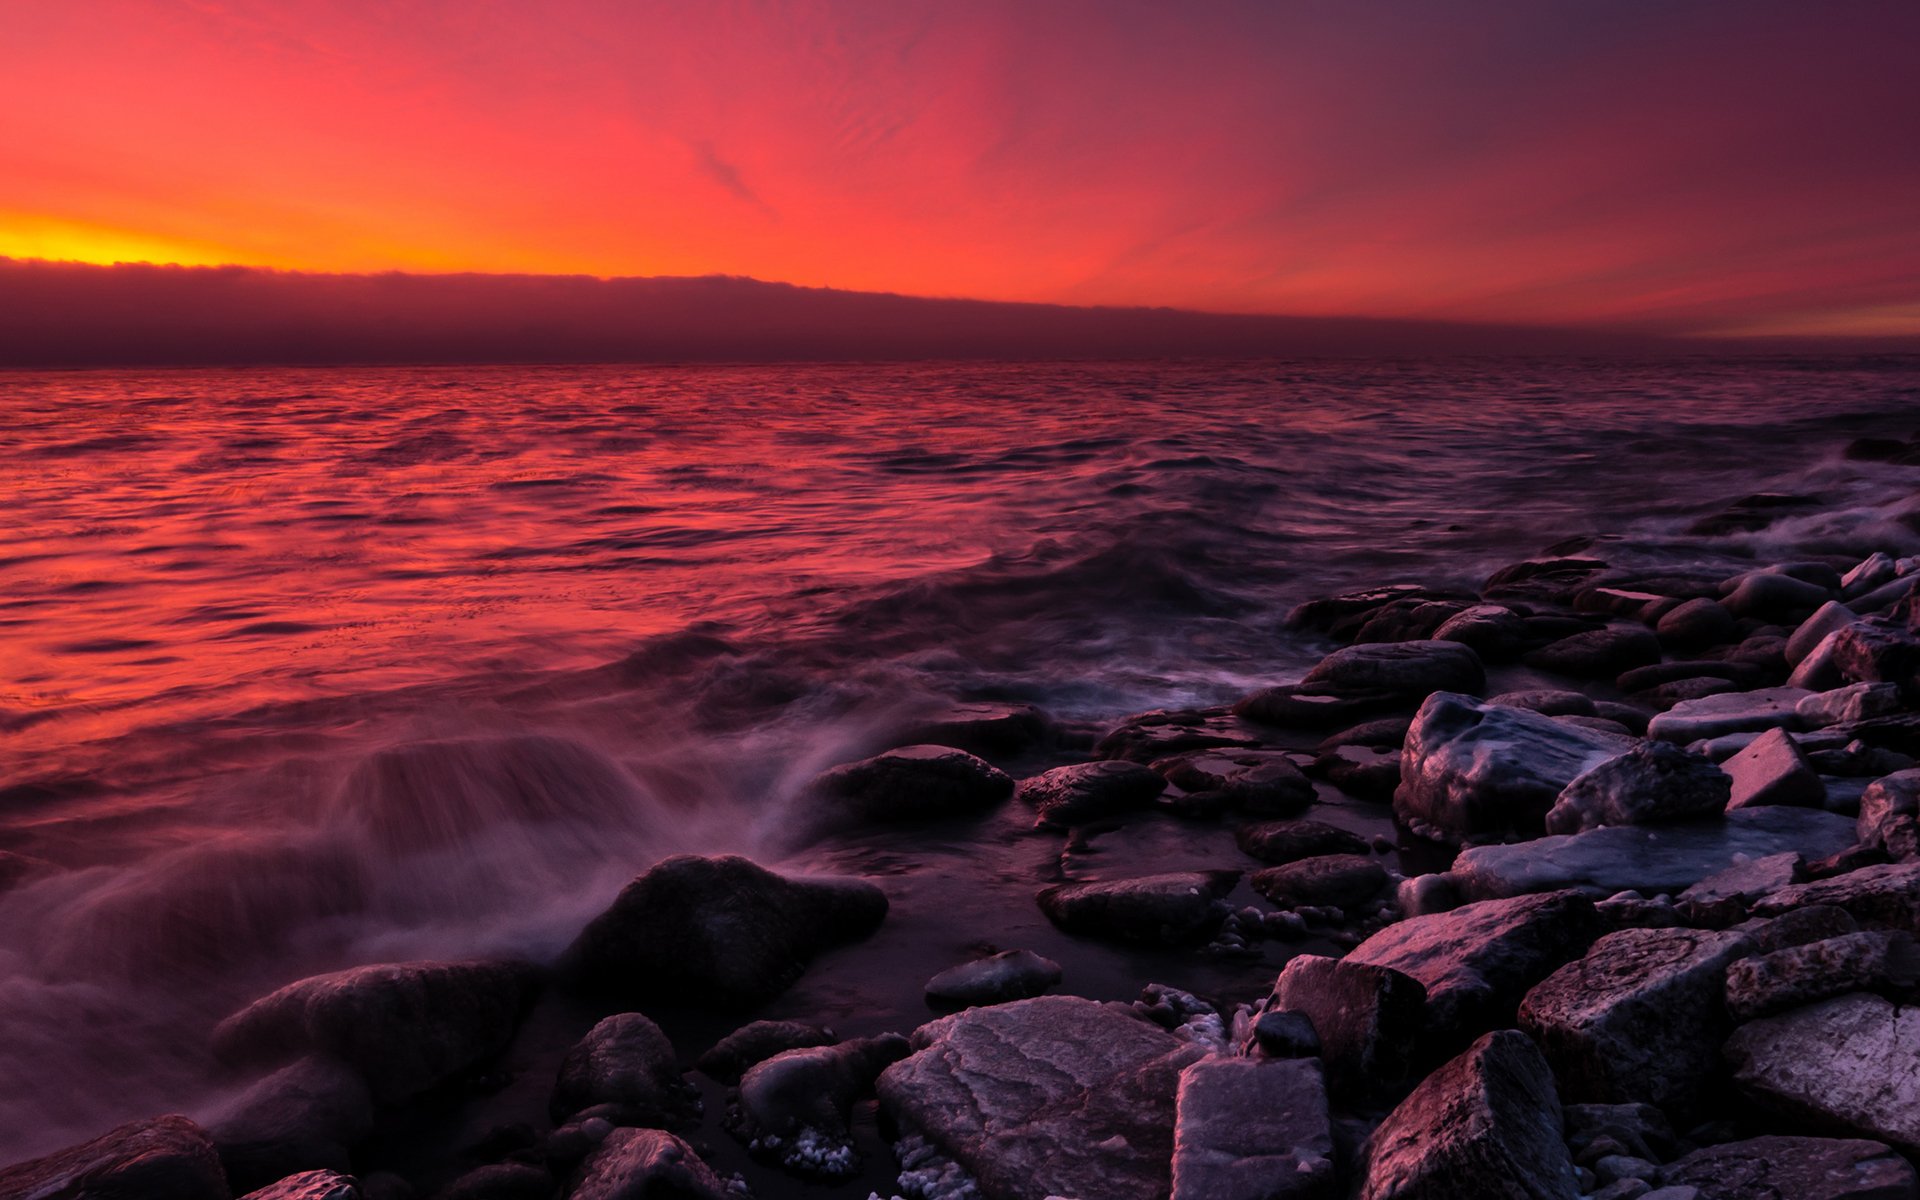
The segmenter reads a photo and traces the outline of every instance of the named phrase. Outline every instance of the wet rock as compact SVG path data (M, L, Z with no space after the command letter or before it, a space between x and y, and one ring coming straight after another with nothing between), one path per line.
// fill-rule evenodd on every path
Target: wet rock
M1795 909L1774 917L1755 917L1739 923L1732 928L1749 936L1754 943L1757 955L1860 931L1858 924L1851 915L1835 906L1816 905L1810 907Z
M1909 1152L1920 1150L1920 1079L1909 1067L1920 1054L1920 1009L1898 1006L1881 996L1855 993L1749 1022L1734 1032L1724 1048L1738 1085L1757 1102L1795 1118L1805 1119L1886 1141Z
M1395 812L1410 823L1443 833L1466 834L1514 829L1536 831L1562 790L1579 775L1627 748L1620 738L1569 726L1532 712L1484 703L1443 691L1430 697L1419 711L1408 734L1402 757L1402 778L1394 797Z
M1186 1067L1177 1088L1171 1200L1334 1200L1340 1194L1335 1170L1333 1133L1319 1063L1307 1058L1267 1061L1244 1058L1211 1058Z
M666 859L630 883L606 911L589 923L566 953L564 965L579 986L641 1002L652 998L683 1005L711 1005L733 1009L752 1008L785 990L820 951L868 936L884 921L888 903L881 889L861 879L780 876L743 858L682 855Z
M1467 645L1450 641L1401 641L1350 646L1327 656L1307 674L1301 682L1348 694L1385 693L1417 701L1436 691L1478 693L1485 685L1484 669L1477 654Z
M1264 862L1282 864L1316 856L1342 854L1349 855L1366 854L1369 842L1357 834L1320 821L1300 819L1268 822L1243 826L1236 832L1237 845L1246 853Z
M1354 746L1397 751L1402 744L1411 722L1410 717L1391 716L1365 721L1326 737L1315 748L1316 754L1324 754L1344 746Z
M1731 1025L1723 1005L1726 966L1752 947L1744 935L1677 928L1623 930L1600 938L1583 958L1564 966L1529 992L1518 1010L1520 1025L1535 1037L1569 1099L1604 1103L1647 1102L1675 1111L1694 1111L1717 1062L1717 1047Z
M1389 803L1401 779L1401 755L1398 749L1382 750L1358 746L1343 746L1319 755L1312 765L1313 772L1347 794L1370 802Z
M1508 565L1493 573L1483 584L1482 594L1565 603L1577 591L1588 585L1593 577L1607 569L1607 564L1598 558L1568 555L1558 556L1551 555Z
M436 1194L435 1200L549 1200L557 1193L556 1179L546 1169L527 1163L510 1161L484 1165L467 1172Z
M1381 691L1353 692L1322 684L1303 684L1276 685L1253 693L1234 703L1232 713L1248 721L1283 728L1319 728L1342 727L1385 712L1403 711L1415 702L1404 693Z
M1574 888L1598 897L1634 890L1645 895L1676 894L1740 861L1798 850L1810 859L1842 851L1855 840L1852 820L1836 814L1801 808L1765 807L1733 811L1721 820L1659 826L1608 826L1570 835L1548 836L1523 844L1475 846L1457 856L1451 872L1462 895L1474 900Z
M1826 587L1787 575L1762 570L1741 576L1722 600L1728 610L1737 617L1777 621L1797 621L1832 598L1832 592Z
M937 1009L954 1009L1001 1003L1039 996L1059 984L1063 976L1060 964L1028 950L1018 949L1003 952L950 968L934 976L924 988L926 1001Z
M1611 679L1625 671L1661 660L1662 652L1658 637L1640 625L1620 625L1571 635L1524 655L1525 663L1540 669L1577 677Z
M828 819L878 823L925 821L988 810L1014 794L1013 778L970 753L942 745L911 745L829 770L811 781L804 792L808 803Z
M252 1191L298 1173L320 1169L351 1170L350 1148L367 1137L374 1129L374 1101L358 1074L343 1064L320 1056L299 1060L257 1081L207 1119L206 1130L215 1147L230 1184L237 1190Z
M1910 862L1920 857L1920 768L1893 773L1875 781L1863 791L1856 823L1859 838L1862 843L1883 848L1889 857L1898 862Z
M1744 1021L1781 1012L1854 991L1873 992L1897 999L1909 998L1920 984L1920 947L1909 934L1898 931L1873 931L1849 934L1779 950L1733 963L1727 973L1725 989L1728 1009L1737 1020Z
M1693 1188L1699 1200L1911 1200L1920 1192L1912 1166L1886 1146L1875 1141L1792 1136L1769 1136L1711 1146L1695 1151L1668 1165L1660 1175L1667 1190Z
M1397 643L1428 638L1449 618L1461 610L1462 604L1452 601L1428 600L1407 600L1394 602L1377 609L1352 636L1351 641L1357 644Z
M1616 679L1616 685L1623 691L1635 692L1658 688L1663 685L1704 678L1722 680L1741 688L1759 687L1767 683L1768 673L1748 663L1720 660L1679 660L1648 665L1624 672Z
M1547 716L1598 716L1593 700L1579 692L1551 689L1535 689L1504 693L1488 699L1487 703L1528 710Z
M1103 757L1148 763L1196 750L1225 747L1257 748L1261 741L1227 708L1196 710L1157 710L1132 716L1100 739L1095 748Z
M1392 968L1308 954L1291 958L1276 980L1269 1009L1303 1014L1312 1026L1334 1088L1343 1096L1364 1097L1391 1090L1408 1077L1424 1028L1426 990L1416 979Z
M1631 1102L1618 1104L1569 1103L1564 1108L1568 1143L1576 1162L1586 1163L1600 1156L1597 1152L1612 1147L1651 1162L1661 1162L1671 1157L1677 1141L1667 1118L1658 1108L1646 1103Z
M1795 850L1777 854L1740 861L1688 888L1679 895L1679 901L1707 904L1730 899L1746 905L1783 888L1805 880L1804 858Z
M1388 885L1388 876L1379 863L1364 854L1330 854L1306 858L1257 871L1250 880L1254 890L1282 907L1316 906L1350 907L1362 904L1381 895Z
M1757 737L1749 746L1730 757L1721 766L1733 783L1728 808L1737 809L1773 805L1820 807L1826 799L1826 786L1792 736L1782 729L1771 729Z
M358 1182L349 1175L330 1170L312 1170L291 1175L245 1195L242 1200L361 1200L361 1192Z
M1795 711L1805 728L1816 729L1882 716L1901 711L1903 705L1896 685L1887 683L1855 683L1807 696L1796 704Z
M1222 901L1238 880L1238 871L1168 873L1113 881L1059 884L1043 889L1037 899L1044 914L1059 928L1073 934L1125 942L1156 944L1182 944L1206 940L1226 916Z
M314 1053L334 1057L356 1070L378 1102L398 1100L425 1091L502 1053L509 1044L539 976L527 964L496 962L420 962L367 966L301 980L256 1001L221 1023L213 1033L214 1054L228 1064L270 1063Z
M1344 962L1389 967L1417 979L1426 990L1427 1027L1442 1044L1455 1045L1476 1033L1508 1023L1526 991L1560 967L1583 954L1602 930L1591 900L1576 893L1566 892L1468 904L1446 912L1409 918L1380 930L1349 953Z
M907 1039L894 1033L826 1046L792 1050L763 1061L747 1071L739 1085L737 1116L730 1118L735 1131L757 1156L772 1159L788 1170L810 1178L839 1179L852 1175L858 1167L850 1132L851 1111L856 1102L871 1093L879 1073L911 1052Z
M1444 601L1455 597L1415 584L1396 584L1370 588L1306 602L1295 607L1286 617L1286 627L1312 629L1331 633L1341 625L1354 632L1364 625L1365 621L1382 608L1394 603Z
M1838 601L1827 601L1795 629L1786 644L1785 657L1789 665L1796 666L1806 658L1829 636L1859 619L1855 612Z
M1476 604L1463 609L1450 616L1430 634L1434 640L1460 643L1469 647L1481 658L1488 661L1505 661L1517 657L1530 644L1525 623L1512 609L1496 604Z
M1920 639L1904 627L1888 619L1875 617L1859 620L1834 633L1828 649L1832 666L1844 682L1884 682L1899 685L1904 692L1910 692L1920 675Z
M619 1111L619 1124L653 1127L676 1127L696 1119L701 1109L697 1093L683 1078L672 1045L660 1028L641 1013L611 1015L598 1023L563 1057L548 1113L557 1126L582 1109L610 1106Z
M1656 715L1649 723L1649 736L1683 745L1732 733L1798 727L1797 703L1811 693L1802 688L1781 687L1715 695L1679 703L1666 712Z
M1652 715L1650 711L1631 704L1603 700L1594 702L1596 715L1615 722L1637 737L1646 734Z
M936 716L911 727L899 740L902 745L927 744L957 748L976 754L1012 755L1018 753L1045 739L1052 731L1051 723L1043 712L1033 705L986 702L968 702L955 705Z
M877 1085L883 1109L907 1132L925 1137L977 1179L984 1195L1011 1200L1045 1200L1050 1196L1100 1197L1104 1200L1154 1200L1169 1193L1176 1089L1181 1071L1205 1051L1140 1018L1125 1006L1067 997L1043 997L965 1011L924 1025L911 1036L917 1053L885 1070Z
M744 1026L723 1038L699 1058L695 1068L717 1082L735 1085L748 1068L783 1051L832 1044L839 1040L830 1029L798 1021L784 1020L761 1020Z
M1667 645L1683 649L1720 644L1731 641L1737 636L1736 620L1725 607L1713 599L1702 597L1683 602L1660 618L1655 628L1658 638Z
M0 1169L0 1196L25 1200L228 1200L231 1194L214 1147L199 1126L184 1116L170 1115L123 1124L92 1140L43 1157Z
M1276 751L1236 750L1203 750L1153 764L1153 768L1171 784L1195 796L1217 797L1221 807L1264 813L1292 813L1304 810L1316 798L1313 785L1287 755Z
M1897 863L1868 866L1841 875L1785 888L1759 900L1753 907L1758 916L1777 916L1797 908L1817 905L1838 907L1853 917L1863 928L1903 930L1920 934L1920 863Z
M1663 742L1640 742L1627 751L1599 763L1575 778L1562 790L1546 817L1545 826L1551 833L1572 833L1602 825L1669 823L1723 812L1731 794L1731 779L1709 760Z
M1867 593L1897 578L1901 573L1898 561L1892 556L1883 552L1875 552L1846 572L1842 577L1842 596L1850 599ZM1895 441L1891 444L1904 447L1905 443Z
M1252 1054L1256 1052L1270 1058L1320 1058L1321 1046L1316 1030L1306 1013L1270 1007L1253 1018L1246 1052Z
M1037 826L1065 827L1107 819L1150 806L1166 787L1166 779L1148 767L1126 760L1105 760L1055 768L1020 782L1016 795L1020 800L1035 809Z
M1374 1135L1361 1200L1452 1200L1456 1197L1497 1198L1504 1200L1575 1200L1574 1168L1562 1137L1562 1113L1549 1067L1525 1035L1504 1029L1484 1036L1465 1052L1429 1076L1389 1116Z
M740 1200L684 1140L662 1130L619 1128L610 1133L581 1168L568 1200Z

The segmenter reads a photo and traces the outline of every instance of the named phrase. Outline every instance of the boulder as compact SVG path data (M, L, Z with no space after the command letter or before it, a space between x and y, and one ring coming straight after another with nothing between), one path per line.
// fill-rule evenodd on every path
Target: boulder
M231 1194L215 1149L199 1126L184 1116L172 1115L126 1123L88 1142L0 1170L0 1196L21 1200L228 1200Z
M1846 627L1859 618L1855 612L1838 601L1827 601L1801 622L1787 640L1785 656L1789 665L1796 666L1806 658L1830 635Z
M941 745L924 744L901 747L861 761L840 765L814 778L803 795L815 812L827 820L884 823L925 821L988 810L1014 794L1013 778L966 751Z
M1040 996L1058 984L1064 976L1060 964L1028 950L1018 949L1003 952L952 967L937 974L925 985L924 994L930 1006L946 1010L1001 1003Z
M1068 997L1042 997L970 1010L921 1026L911 1037L916 1053L882 1072L877 1087L882 1107L904 1132L924 1137L975 1177L983 1194L996 1200L1044 1200L1051 1196L1131 1200L1159 1200L1170 1193L1176 1090L1181 1072L1206 1052L1139 1016L1126 1006Z
M1306 858L1256 871L1251 878L1251 884L1258 893L1281 907L1322 906L1346 908L1363 904L1380 896L1388 887L1389 877L1380 863L1365 854L1330 854Z
M1882 1143L1864 1140L1793 1136L1766 1136L1706 1147L1672 1162L1661 1171L1660 1182L1668 1189L1692 1189L1698 1200L1911 1200L1920 1193L1913 1166Z
M1304 1013L1269 1007L1255 1015L1250 1024L1249 1035L1243 1043L1243 1053L1274 1058L1320 1058L1321 1050L1318 1034L1308 1016Z
M1902 930L1920 935L1920 862L1870 865L1836 876L1784 888L1756 902L1752 909L1758 916L1778 916L1795 909L1811 906L1833 906L1848 912L1863 928Z
M753 1022L727 1035L702 1055L696 1062L696 1069L717 1082L734 1086L750 1067L783 1051L832 1044L838 1040L831 1029L798 1021L784 1020L764 1020Z
M1584 957L1559 969L1527 994L1519 1009L1519 1025L1534 1036L1569 1099L1597 1103L1649 1102L1670 1111L1691 1112L1698 1108L1704 1087L1717 1065L1717 1049L1731 1025L1723 1004L1727 965L1751 949L1744 934L1674 928L1623 930L1600 938Z
M214 1055L228 1064L268 1064L317 1053L338 1059L358 1073L377 1102L392 1102L426 1091L501 1054L509 1045L539 977L534 967L510 962L418 962L367 966L301 980L261 998L222 1022L213 1032Z
M1804 688L1778 687L1708 696L1700 699L1683 701L1651 719L1648 730L1650 736L1682 745L1731 733L1798 727L1797 703L1811 693Z
M1856 621L1834 633L1828 650L1831 664L1843 682L1884 682L1898 685L1908 693L1920 678L1920 639L1902 625L1888 619L1873 617Z
M1416 699L1403 693L1383 691L1356 692L1337 688L1330 685L1301 683L1269 687L1245 696L1232 706L1232 712L1242 719L1259 724L1284 728L1318 728L1343 727L1383 713L1403 711L1414 706Z
M1236 842L1244 852L1264 862L1282 864L1317 856L1335 854L1353 855L1367 853L1369 842L1357 834L1320 821L1302 819L1270 822L1243 826L1236 832Z
M1571 726L1526 710L1493 705L1442 691L1431 696L1417 713L1403 749L1401 782L1394 795L1395 812L1410 823L1443 833L1468 834L1506 830L1537 831L1561 791L1579 775L1628 748L1624 739Z
M1200 749L1226 747L1259 747L1260 741L1231 710L1224 708L1181 710L1155 710L1131 716L1096 742L1095 751L1106 758L1124 759L1144 764Z
M885 894L871 883L856 879L780 876L744 858L682 855L666 859L630 883L607 910L590 922L568 950L562 963L578 986L638 1002L654 999L681 1005L749 1009L783 992L821 951L868 936L883 922L888 907Z
M1409 918L1380 930L1351 951L1343 962L1393 968L1417 980L1426 991L1426 1027L1444 1050L1482 1031L1509 1023L1524 993L1559 967L1583 954L1602 930L1591 900L1576 893L1564 892L1469 904L1445 912Z
M1884 716L1902 711L1904 707L1897 685L1888 683L1854 683L1807 696L1796 704L1795 710L1804 728L1817 729Z
M1711 598L1699 597L1683 602L1662 616L1655 627L1656 634L1663 643L1682 650L1730 642L1738 636L1735 618L1723 605Z
M207 1118L206 1130L215 1147L231 1187L250 1192L297 1173L321 1169L350 1171L350 1148L372 1134L375 1122L373 1099L358 1073L331 1058L315 1056L299 1060L255 1082Z
M1016 793L1019 799L1036 810L1036 825L1044 827L1066 827L1110 818L1147 807L1165 790L1166 780L1147 766L1124 760L1104 760L1055 768L1020 782Z
M844 1179L857 1171L857 1161L850 1130L853 1104L870 1094L880 1073L912 1052L907 1039L894 1033L784 1052L751 1067L740 1080L737 1107L729 1114L729 1124L756 1156L773 1160L786 1169L811 1179Z
M1628 670L1660 661L1662 656L1660 642L1653 632L1638 624L1612 626L1571 635L1534 650L1524 656L1525 663L1539 669L1577 677L1611 679Z
M1648 1161L1659 1162L1671 1158L1677 1141L1668 1119L1660 1109L1648 1104L1635 1102L1620 1104L1565 1104L1564 1109L1568 1142L1577 1163L1590 1162L1609 1150L1626 1153Z
M1908 769L1877 779L1863 791L1856 823L1859 840L1864 844L1884 849L1888 856L1899 863L1920 859L1920 769Z
M1409 1077L1424 1029L1426 989L1415 979L1392 968L1308 954L1292 957L1278 976L1267 1012L1296 1012L1310 1021L1335 1092L1360 1099L1394 1089Z
M1157 944L1178 944L1205 941L1225 918L1224 898L1238 881L1238 871L1172 872L1168 873L1113 881L1059 884L1043 889L1037 897L1040 908L1055 925L1068 933L1125 942Z
M1867 931L1848 934L1778 950L1730 964L1725 985L1727 1008L1736 1020L1745 1021L1790 1010L1850 992L1875 992L1897 1000L1911 996L1920 981L1920 947L1909 934L1898 931Z
M656 1129L615 1128L583 1163L568 1194L571 1200L740 1200L736 1194L683 1139Z
M1450 616L1435 629L1431 636L1434 640L1454 642L1468 646L1484 661L1504 661L1517 657L1526 647L1529 641L1524 622L1512 609L1497 604L1476 604L1463 609Z
M907 728L899 740L900 745L928 744L964 750L974 754L1011 755L1027 749L1047 737L1053 727L1046 715L1032 704L985 702L960 702L937 715Z
M247 1193L241 1200L361 1200L361 1192L358 1182L349 1175L331 1170L312 1170L287 1176L274 1183Z
M1797 851L1787 851L1777 854L1740 861L1686 889L1677 897L1680 901L1699 904L1711 904L1730 899L1747 906L1762 897L1804 880L1806 872L1804 858Z
M1311 768L1313 773L1348 795L1374 803L1390 803L1401 779L1401 754L1398 749L1382 750L1361 746L1342 746L1316 756Z
M1731 781L1723 771L1707 759L1662 742L1646 741L1599 763L1575 778L1562 790L1544 819L1547 831L1558 834L1575 833L1602 825L1669 823L1723 812L1730 796Z
M557 1126L584 1109L610 1106L619 1112L618 1124L657 1128L682 1126L697 1119L702 1108L696 1090L682 1077L673 1046L657 1025L640 1013L622 1013L600 1020L563 1058L549 1106L549 1115Z
M1478 655L1467 645L1454 641L1398 641L1350 646L1327 656L1306 675L1302 682L1349 694L1386 693L1417 701L1436 691L1478 693L1485 685L1485 672Z
M1598 712L1592 699L1580 692L1554 689L1533 689L1499 694L1489 699L1487 703L1523 709L1549 716L1597 716Z
M1262 813L1286 814L1302 811L1315 800L1314 785L1286 755L1277 751L1216 749L1195 752L1152 764L1170 784L1189 793L1189 797L1216 799L1218 807Z
M1268 1061L1249 1058L1210 1058L1190 1065L1182 1072L1177 1092L1170 1200L1335 1200L1340 1194L1334 1160L1334 1137L1319 1063L1309 1057Z
M1770 621L1798 620L1832 598L1832 592L1826 587L1782 573L1761 570L1748 573L1732 582L1732 589L1724 596L1724 604L1736 617L1753 618Z
M1510 1029L1488 1033L1426 1079L1386 1119L1373 1136L1361 1200L1575 1200L1575 1171L1562 1135L1562 1111L1547 1064L1526 1036Z
M1878 995L1854 993L1749 1022L1736 1030L1726 1044L1725 1055L1734 1070L1736 1083L1756 1102L1794 1118L1886 1141L1910 1153L1920 1150L1920 1077L1910 1067L1920 1054L1920 1009L1900 1006Z
M1826 799L1826 786L1795 740L1785 730L1775 728L1763 733L1744 749L1727 759L1721 766L1733 783L1728 808L1735 809L1773 805L1821 807Z

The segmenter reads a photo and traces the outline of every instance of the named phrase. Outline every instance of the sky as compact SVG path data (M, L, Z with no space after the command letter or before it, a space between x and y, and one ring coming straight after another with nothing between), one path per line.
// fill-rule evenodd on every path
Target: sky
M1450 0L1446 3L843 0L835 3L621 0L0 0L0 257L246 265L296 270L746 276L811 286L1065 304L1162 305L1222 312L1515 323L1691 334L1920 335L1920 3L1865 0Z

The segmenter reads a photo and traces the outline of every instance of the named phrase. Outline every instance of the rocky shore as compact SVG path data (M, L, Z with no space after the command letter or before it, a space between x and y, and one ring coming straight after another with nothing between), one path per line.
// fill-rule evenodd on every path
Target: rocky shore
M1016 813L1069 867L1035 884L1033 905L1067 937L1191 957L1246 976L1239 1000L1142 977L1133 1002L1078 996L1073 967L980 930L981 953L926 980L924 1009L885 1014L886 1030L853 1037L767 1011L822 957L871 937L891 919L888 879L787 873L737 857L674 856L647 868L551 962L385 962L299 980L252 1001L211 1030L206 1056L235 1086L219 1113L156 1116L0 1173L0 1199L540 1200L719 1199L753 1193L725 1161L742 1153L801 1194L864 1195L878 1131L894 1196L924 1200L1442 1200L1893 1200L1920 1197L1920 1021L1907 1004L1920 990L1920 561L1882 553L1763 563L1680 544L1597 538L1561 545L1496 571L1471 593L1402 582L1305 603L1288 618L1296 637L1325 638L1328 652L1309 672L1216 709L1142 713L1089 737L1023 705L975 704L903 732L902 744L821 774L802 794L811 838ZM1075 873L1095 838L1167 818L1230 831L1238 855L1202 869ZM439 1154L393 1155L394 1130L435 1127L515 1075L539 1078L546 1115ZM1702 529L1758 529L1802 500L1761 494L1736 502ZM690 1011L729 1033L688 1055L662 1027ZM541 1059L526 1031L565 1025L564 1051Z

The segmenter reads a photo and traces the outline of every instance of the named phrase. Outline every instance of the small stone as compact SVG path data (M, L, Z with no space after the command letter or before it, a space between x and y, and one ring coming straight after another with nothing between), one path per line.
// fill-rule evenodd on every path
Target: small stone
M1059 984L1063 976L1061 964L1030 951L1020 949L1006 951L947 969L934 976L924 989L927 1002L935 1008L949 1010L1030 998L1044 993Z
M797 1021L781 1020L761 1020L744 1026L723 1038L705 1053L696 1063L696 1069L718 1082L730 1085L737 1084L744 1072L757 1063L787 1050L832 1044L838 1040L831 1029Z
M1055 925L1069 933L1124 942L1178 944L1206 941L1226 916L1221 902L1238 880L1238 871L1179 872L1112 881L1060 884L1044 889L1037 895L1040 908Z

